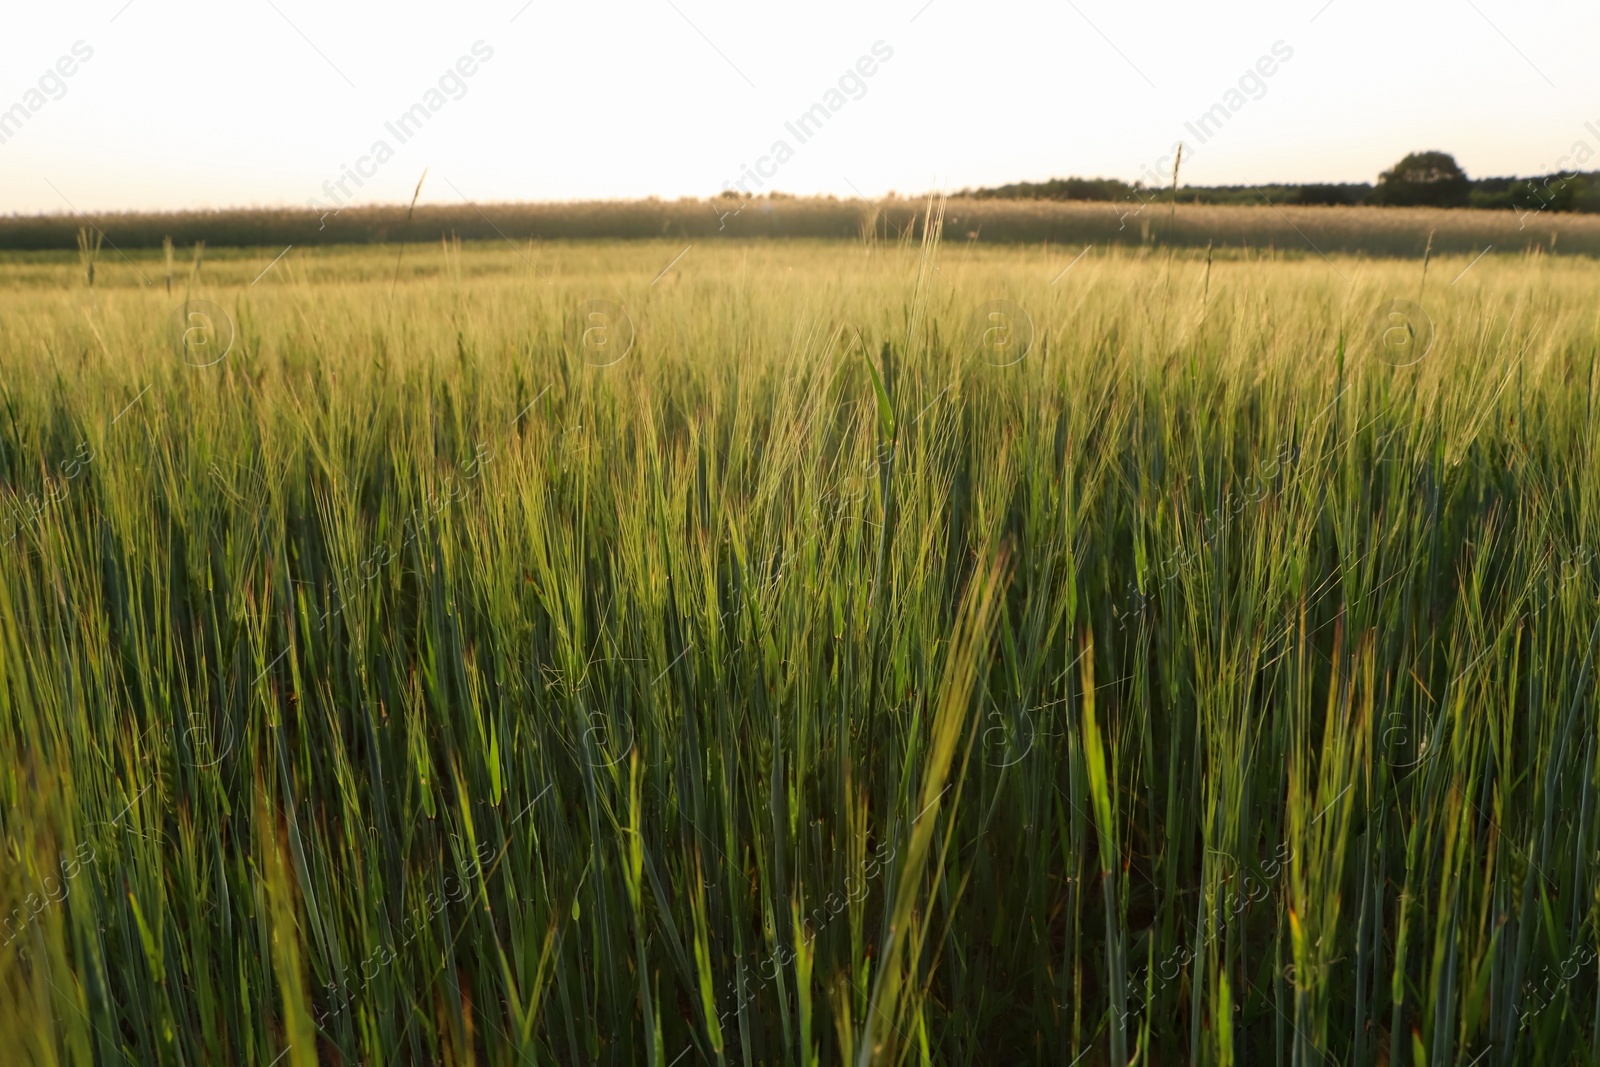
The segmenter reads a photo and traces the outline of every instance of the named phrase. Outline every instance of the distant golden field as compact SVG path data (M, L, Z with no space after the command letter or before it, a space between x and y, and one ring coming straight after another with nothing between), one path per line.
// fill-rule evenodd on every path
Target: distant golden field
M0 250L71 250L83 226L99 227L111 244L124 249L159 248L166 237L182 245L274 247L434 240L453 235L465 240L650 239L705 240L754 237L877 238L892 241L910 233L918 238L927 200L902 198L881 201L781 198L738 199L420 206L409 220L406 206L353 208L335 214L300 208L143 215L0 217ZM1600 216L1563 213L1368 207L1213 206L1142 204L1138 201L1084 202L951 199L947 202L945 236L951 242L1185 246L1422 258L1431 238L1433 251L1476 254L1491 246L1497 251L1600 255Z

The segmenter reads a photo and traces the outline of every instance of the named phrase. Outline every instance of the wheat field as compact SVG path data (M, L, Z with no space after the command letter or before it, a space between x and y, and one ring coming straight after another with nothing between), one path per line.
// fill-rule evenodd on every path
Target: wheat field
M934 224L847 241L447 243L305 249L113 251L0 258L3 525L0 556L1 1059L38 1064L1185 1064L1594 1064L1600 1028L1596 656L1600 497L1594 261L1578 256L1446 254L1423 262L1231 250L999 247L941 237Z
M778 196L533 203L437 203L359 206L329 212L299 208L264 208L158 213L99 213L88 223L110 242L103 251L159 249L168 238L186 247L202 241L219 250L255 246L280 249L449 238L519 244L586 239L676 240L703 243L757 238L870 239L895 243L912 231L921 234L926 201L893 195L881 200ZM1472 256L1487 250L1502 256L1530 253L1600 256L1600 215L1541 209L1508 210L1303 206L1277 202L1263 193L1252 205L1171 204L1159 190L1144 190L1116 201L1041 201L952 197L945 202L944 236L955 243L1070 245L1072 255L1083 247L1226 248L1236 254L1373 256L1421 259L1430 252ZM77 212L0 217L0 250L41 253L70 251L87 220Z

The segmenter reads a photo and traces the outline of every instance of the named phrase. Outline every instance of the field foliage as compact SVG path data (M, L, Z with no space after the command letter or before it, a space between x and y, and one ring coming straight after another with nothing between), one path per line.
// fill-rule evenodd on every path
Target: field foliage
M1446 255L1428 263L1150 249L1002 248L937 239L938 226L854 241L444 244L251 252L19 257L0 264L0 758L1 1047L22 1063L958 1064L1592 1063L1600 1027L1596 679L1600 521L1594 262L1579 257Z

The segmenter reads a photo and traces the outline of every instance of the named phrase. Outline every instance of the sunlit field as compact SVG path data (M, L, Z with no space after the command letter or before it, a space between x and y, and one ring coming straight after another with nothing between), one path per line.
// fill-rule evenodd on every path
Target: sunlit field
M838 241L491 242L250 249L9 254L0 264L0 761L1 1061L50 1064L1118 1064L1559 1064L1594 1062L1600 1025L1600 751L1594 656L1600 632L1596 262L1534 253L1381 261L1294 249L996 246L921 224Z

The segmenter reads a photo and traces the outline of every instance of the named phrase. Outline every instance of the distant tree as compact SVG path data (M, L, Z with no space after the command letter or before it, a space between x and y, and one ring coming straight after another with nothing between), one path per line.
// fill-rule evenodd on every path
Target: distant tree
M1361 199L1360 187L1332 184L1310 184L1301 186L1296 191L1295 202L1302 205L1347 205L1359 203Z
M1468 203L1471 186L1471 181L1449 153L1437 151L1410 153L1393 167L1381 174L1370 198L1373 203L1398 206L1464 206Z
M1056 178L1041 182L1020 182L992 188L963 190L960 195L983 199L1019 199L1108 201L1126 199L1134 191L1126 183L1113 179L1068 177L1064 179Z
M1473 181L1470 203L1475 208L1514 210L1521 216L1539 212L1594 211L1600 208L1600 173L1569 172L1524 178L1493 177Z
M1478 209L1504 210L1514 208L1514 197L1511 189L1501 184L1491 184L1482 181L1474 183L1469 196L1469 206Z
M1600 212L1600 175L1591 173L1579 176L1579 187L1573 198L1573 209L1582 212Z
M1554 174L1520 181L1513 191L1512 207L1522 212L1533 211L1572 211L1586 187L1582 175Z

